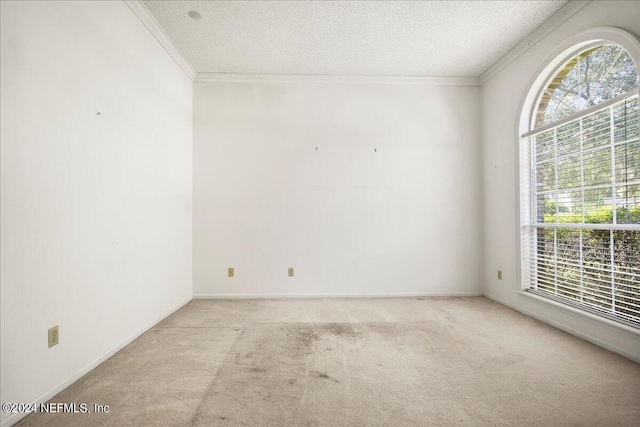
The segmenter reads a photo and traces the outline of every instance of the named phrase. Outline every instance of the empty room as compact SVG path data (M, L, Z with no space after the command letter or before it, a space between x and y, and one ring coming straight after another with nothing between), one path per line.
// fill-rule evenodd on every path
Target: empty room
M640 1L4 1L0 1L0 275L1 427L16 426L640 426Z

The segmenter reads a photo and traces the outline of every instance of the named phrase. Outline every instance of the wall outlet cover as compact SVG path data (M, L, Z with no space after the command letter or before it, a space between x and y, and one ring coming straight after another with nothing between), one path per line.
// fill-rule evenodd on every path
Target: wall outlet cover
M58 344L59 342L59 329L58 325L49 328L48 331L48 347L50 348Z

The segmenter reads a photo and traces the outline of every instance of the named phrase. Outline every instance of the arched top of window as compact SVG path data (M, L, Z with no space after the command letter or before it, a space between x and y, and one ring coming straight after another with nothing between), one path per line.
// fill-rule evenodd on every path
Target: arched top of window
M638 75L636 67L630 53L619 45L609 43L588 47L572 57L560 67L541 94L534 118L534 128L544 126L583 110L622 95L638 88Z

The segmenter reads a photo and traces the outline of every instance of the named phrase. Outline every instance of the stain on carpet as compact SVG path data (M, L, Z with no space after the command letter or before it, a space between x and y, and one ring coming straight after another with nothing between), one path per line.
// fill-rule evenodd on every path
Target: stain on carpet
M310 373L312 377L314 377L328 380L340 383L340 381L336 379L325 373L320 372L316 371L311 371Z
M210 425L210 420L217 419L220 425L278 425L284 420L290 420L304 395L307 383L295 380L307 377L307 363L309 358L316 350L320 337L309 324L272 324L257 324L250 328L246 328L233 345L200 403L191 422L192 427ZM238 405L238 396L242 396L243 405Z
M320 334L330 334L338 337L349 338L353 337L356 334L351 323L327 323L320 325L317 329Z

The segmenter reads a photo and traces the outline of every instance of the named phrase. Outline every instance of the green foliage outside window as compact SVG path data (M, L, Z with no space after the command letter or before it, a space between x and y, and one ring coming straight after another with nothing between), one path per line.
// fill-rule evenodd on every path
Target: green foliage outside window
M614 306L617 313L637 318L640 307L635 306L632 299L640 299L640 270L637 263L640 258L640 231L632 230L621 230L562 228L555 229L547 228L538 230L538 248L541 259L539 266L541 276L548 278L557 278L558 287L549 280L538 283L538 289L555 293L562 296L580 301L605 310L612 310ZM613 209L605 206L585 214L584 223L591 224L613 224ZM582 216L571 212L560 212L557 217L555 213L545 215L545 222L556 222L564 224L582 224ZM619 223L623 218L626 223L640 224L640 205L632 208L620 207L616 209L616 215ZM552 261L555 257L558 262L554 265ZM582 249L582 259L580 259L580 249Z

